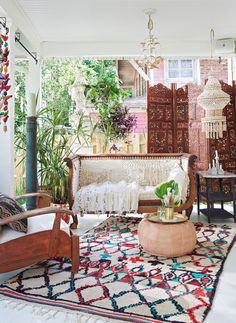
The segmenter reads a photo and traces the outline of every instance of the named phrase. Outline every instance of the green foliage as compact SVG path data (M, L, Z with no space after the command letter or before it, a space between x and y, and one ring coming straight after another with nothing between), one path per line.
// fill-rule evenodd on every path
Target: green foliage
M15 195L18 196L23 195L25 192L25 185L24 180L25 179L21 178L20 179L19 185L16 187L15 191ZM25 199L22 199L18 200L18 203L22 205L23 205L27 202L26 201Z
M26 124L26 117L27 113L26 104L26 90L25 88L26 76L28 68L28 61L22 60L18 61L16 61L15 66L16 64L15 77L15 111L15 125L14 123L15 131L15 147L16 153L21 154L25 150L26 136L25 126Z
M178 183L173 180L170 180L170 181L162 183L157 186L155 190L155 195L164 202L165 205L170 205L168 206L180 204L179 203L178 197L179 193L179 190Z
M86 87L85 93L87 98L98 112L99 116L99 128L105 135L106 143L126 137L131 128L133 120L127 110L122 107L122 100L129 95L127 91L122 90L119 85L119 81L113 61L94 61L86 60L82 62L77 60L62 60L50 59L44 61L42 65L42 107L38 113L38 125L37 142L39 169L39 177L41 186L46 187L51 191L54 197L54 201L64 202L64 199L67 195L68 172L63 159L75 152L90 141L92 135L96 128L90 119L90 125L84 122L84 115L80 116L78 123L73 129L70 125L70 117L73 105L68 90L75 80L81 70L84 72L89 83ZM16 134L15 141L16 148L21 152L25 150L26 134L25 126L26 122L26 100L25 85L27 62L21 62L21 71L16 73L16 83L19 85L16 92L15 123Z
M128 109L122 106L122 101L124 98L129 96L129 92L122 89L119 85L119 81L116 69L115 69L113 61L85 61L84 64L88 66L87 73L87 80L90 76L86 91L86 97L93 105L99 114L99 118L98 127L105 137L105 144L104 151L110 142L115 142L116 140L125 139L132 130L134 125L136 124L136 120L134 116L130 115Z
M69 142L69 137L64 133L59 133L54 127L47 128L39 128L40 138L38 142L38 153L39 169L38 173L41 183L41 187L45 187L52 192L53 200L54 203L65 203L67 199L68 195L68 188L67 181L68 173L67 168L65 165L64 158L72 154L71 153Z
M87 87L86 98L92 102L94 107L99 111L104 104L108 104L107 105L106 109L108 109L109 104L114 103L111 105L116 105L121 102L121 99L127 97L127 92L121 89L119 85L119 81L116 69L115 69L113 61L85 61L84 64L89 67L90 70L87 70L86 76L89 81L89 85Z
M51 114L55 114L54 120L57 121L57 124L69 125L70 121L69 117L72 112L72 103L71 98L68 91L69 86L73 84L77 75L78 71L81 67L81 62L77 60L69 60L49 59L43 61L42 68L42 97L43 107L47 107Z
M87 126L84 122L84 115L80 116L79 121L75 129L70 128L72 127L60 126L58 124L59 120L63 121L61 111L57 111L57 114L49 108L44 108L38 112L38 120L39 122L37 140L38 155L39 169L38 174L40 182L40 186L50 191L52 195L54 203L66 203L68 196L68 169L64 161L65 158L77 152L78 149L84 144L88 143L91 138L91 134L90 130L92 127ZM77 147L74 151L73 147Z

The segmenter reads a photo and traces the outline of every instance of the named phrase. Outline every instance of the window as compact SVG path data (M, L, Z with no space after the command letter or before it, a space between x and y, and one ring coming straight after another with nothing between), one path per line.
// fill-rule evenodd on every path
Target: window
M166 76L167 82L184 81L193 81L194 79L194 64L193 60L189 59L185 59L177 60L179 59L172 60L172 59L167 61L166 67Z

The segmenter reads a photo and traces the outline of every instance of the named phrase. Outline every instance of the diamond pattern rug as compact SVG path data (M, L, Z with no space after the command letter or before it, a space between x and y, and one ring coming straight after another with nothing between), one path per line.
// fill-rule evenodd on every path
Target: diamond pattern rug
M141 218L127 217L118 217L112 216L97 227L85 234L81 240L81 261L79 273L75 277L73 281L70 277L71 263L64 259L56 259L35 265L11 279L0 287L0 294L14 299L40 304L45 307L49 305L62 308L124 321L136 322L202 322L210 309L220 273L227 255L233 243L236 229L226 226L208 225L199 223L195 224L198 242L193 254L181 257L169 259L150 255L144 252L138 241L137 228Z

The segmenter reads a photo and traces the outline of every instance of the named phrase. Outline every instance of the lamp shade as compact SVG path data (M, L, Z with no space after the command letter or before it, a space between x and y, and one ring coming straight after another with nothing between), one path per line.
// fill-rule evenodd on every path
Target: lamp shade
M208 76L208 80L204 88L204 91L198 96L197 101L200 106L202 106L205 111L205 116L202 120L202 131L206 132L206 138L213 138L217 139L223 137L223 131L226 131L226 117L222 115L223 109L230 101L230 96L221 89L221 85L217 78L215 77L214 72L211 71Z

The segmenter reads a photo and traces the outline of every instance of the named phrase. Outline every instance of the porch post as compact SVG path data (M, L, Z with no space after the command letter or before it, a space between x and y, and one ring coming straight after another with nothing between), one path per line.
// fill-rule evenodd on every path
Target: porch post
M26 193L37 192L38 188L37 171L37 120L36 113L37 105L36 98L39 93L40 87L40 69L39 65L34 62L30 57L29 60L29 70L28 77L26 85L27 101L27 110L26 137ZM29 198L26 203L27 209L30 210L36 208L36 198Z
M36 116L29 116L27 117L26 128L26 192L28 193L33 192L37 192L38 185L37 184L37 149L36 145L37 137L36 138L37 132L37 120ZM27 210L35 209L36 207L36 198L34 197L32 198L27 199L26 204Z
M14 195L14 89L15 87L14 76L15 44L15 26L8 19L7 23L7 27L9 28L8 38L9 56L8 54L9 64L8 69L10 81L9 84L11 87L9 91L9 95L13 95L8 101L9 118L7 122L7 132L3 132L3 125L0 126L0 192L13 196Z

